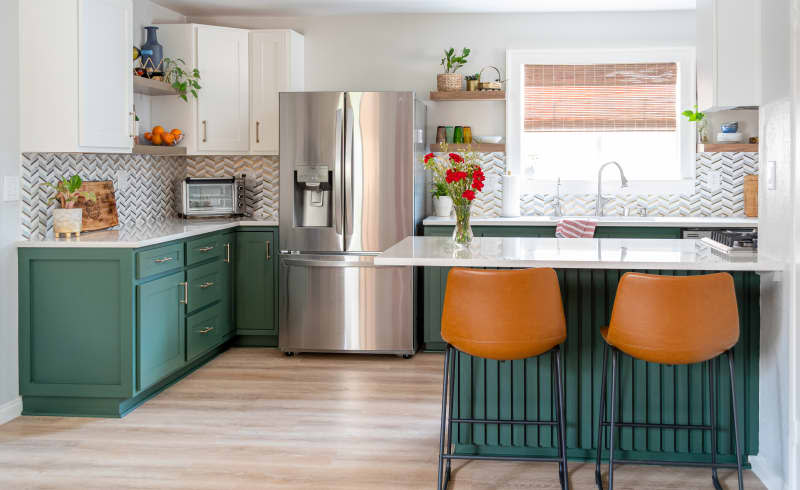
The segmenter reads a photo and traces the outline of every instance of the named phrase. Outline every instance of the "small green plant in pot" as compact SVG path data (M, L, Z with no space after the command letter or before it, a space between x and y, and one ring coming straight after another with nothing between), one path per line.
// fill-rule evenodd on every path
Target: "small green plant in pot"
M187 103L188 101L188 95L191 94L194 98L198 98L198 91L202 88L199 83L200 77L200 73L197 67L188 72L184 59L178 58L164 58L165 81L173 87L178 92L178 96Z
M444 68L444 73L437 74L437 90L442 91L458 91L462 90L462 75L455 73L467 63L467 59L471 51L467 47L462 48L461 54L457 55L454 48L452 47L444 51L444 56L441 60L441 64Z
M682 112L682 115L686 117L689 122L696 122L697 137L698 143L709 143L708 130L708 123L703 112L698 111L698 106L694 104L694 111L688 109Z
M448 189L446 183L439 181L435 181L431 189L431 193L433 197L434 215L440 217L448 217L452 214L453 202L448 194Z
M466 91L474 91L478 90L478 85L480 78L480 73L465 76L466 82Z
M54 222L54 233L56 236L65 235L75 235L80 234L81 229L83 209L75 206L81 198L92 202L96 201L96 197L94 193L80 190L83 183L82 179L78 175L74 175L70 178L64 177L56 184L48 183L44 183L43 185L51 188L55 191L48 201L48 204L58 201L61 207L53 210Z

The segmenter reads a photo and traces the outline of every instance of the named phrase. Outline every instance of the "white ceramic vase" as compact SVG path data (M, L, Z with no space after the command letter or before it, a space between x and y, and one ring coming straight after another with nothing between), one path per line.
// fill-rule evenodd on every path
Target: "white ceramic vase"
M82 208L72 208L70 209L58 208L53 210L54 224L54 234L58 235L63 234L80 234L82 223Z
M436 197L435 195L433 198L434 213L436 217L448 217L451 215L453 207L453 200L448 196Z

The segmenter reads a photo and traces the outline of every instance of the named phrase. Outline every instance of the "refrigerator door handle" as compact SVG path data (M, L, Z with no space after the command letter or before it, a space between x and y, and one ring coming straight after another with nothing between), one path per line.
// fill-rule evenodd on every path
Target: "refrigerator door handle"
M352 240L354 221L354 183L355 161L360 154L355 146L355 127L359 125L358 115L357 99L360 94L348 92L345 95L345 149L343 165L344 175L344 221L345 225L344 234L344 251L350 251L352 247Z
M336 115L335 136L335 140L338 146L335 152L337 160L334 167L333 213L334 227L336 234L344 236L344 228L345 224L343 215L344 195L342 182L344 178L343 166L345 161L346 144L344 126L346 122L343 108L339 108ZM346 250L344 237L342 240L342 250Z

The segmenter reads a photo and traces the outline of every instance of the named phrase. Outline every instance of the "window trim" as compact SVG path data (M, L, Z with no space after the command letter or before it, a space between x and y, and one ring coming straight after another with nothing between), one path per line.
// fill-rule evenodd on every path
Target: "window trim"
M506 51L507 106L506 115L506 153L507 169L515 175L522 174L521 136L524 125L524 68L524 64L586 64L678 62L677 99L677 113L681 160L680 165L682 178L677 180L631 181L625 193L634 194L655 193L688 194L694 193L696 173L696 136L694 127L680 114L681 108L693 107L696 102L696 73L695 48L686 46L627 49L558 49L552 50L510 49ZM596 176L592 175L583 180L562 181L562 192L573 194L596 193ZM556 181L525 178L524 192L537 193L554 193ZM618 177L617 180L604 180L609 191L620 188ZM614 173L608 172L604 177L617 177ZM597 162L598 168L605 162Z

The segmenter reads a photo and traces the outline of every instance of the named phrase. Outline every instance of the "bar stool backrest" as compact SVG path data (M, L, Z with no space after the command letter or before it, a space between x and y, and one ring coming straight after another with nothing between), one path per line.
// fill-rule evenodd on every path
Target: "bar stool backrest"
M609 344L638 359L665 364L686 364L700 362L716 357L735 345L739 337L739 318L733 279L728 273L676 277L634 273L625 273L619 283L607 336Z
M547 351L566 340L566 325L558 279L554 270L549 268L514 270L483 270L459 268L453 268L449 271L441 325L442 338L461 351L478 357L500 360L514 360L535 356Z

